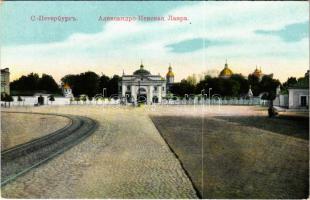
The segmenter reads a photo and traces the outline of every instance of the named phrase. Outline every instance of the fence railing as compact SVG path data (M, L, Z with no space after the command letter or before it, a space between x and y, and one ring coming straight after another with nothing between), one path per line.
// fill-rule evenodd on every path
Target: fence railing
M194 97L196 98L186 98L180 99L182 98L167 99L163 98L160 102L151 104L156 105L162 105L160 104L167 105L258 105L267 106L269 101L258 98L242 99L235 98L227 99L218 97L208 98L200 98ZM46 98L43 105L115 105L117 104L132 105L132 103L126 101L126 98L92 98L92 100L85 100L87 101L77 100L72 99L63 97L55 97L55 101L50 101ZM13 97L14 101L10 102L10 106L33 106L38 103L37 98L33 97L21 97L22 101L18 101L17 97ZM2 104L6 103L1 101L1 105ZM138 103L144 103L143 101Z

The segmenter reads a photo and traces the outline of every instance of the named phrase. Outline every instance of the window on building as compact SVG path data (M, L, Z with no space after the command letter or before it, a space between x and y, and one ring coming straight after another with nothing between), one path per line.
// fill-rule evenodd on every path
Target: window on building
M165 91L165 87L162 87L162 91Z
M156 93L158 89L157 86L154 86L154 90Z
M128 84L127 88L128 92L130 90L130 86Z

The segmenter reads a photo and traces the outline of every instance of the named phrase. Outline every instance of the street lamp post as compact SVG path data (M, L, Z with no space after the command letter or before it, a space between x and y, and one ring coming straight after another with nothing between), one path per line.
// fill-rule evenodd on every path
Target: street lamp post
M186 105L188 102L188 94L186 94L184 95L186 100Z
M209 106L211 102L211 95L210 97L212 88L209 88Z
M106 88L103 88L103 97L105 97L105 92Z
M207 100L207 96L209 95L205 94L204 93L205 99L206 100ZM204 102L205 102L205 101L204 100Z
M137 102L141 100L139 100L140 98L140 79L138 82L138 91Z
M202 89L201 92L202 101L204 102L204 94L203 94L205 91L205 89Z

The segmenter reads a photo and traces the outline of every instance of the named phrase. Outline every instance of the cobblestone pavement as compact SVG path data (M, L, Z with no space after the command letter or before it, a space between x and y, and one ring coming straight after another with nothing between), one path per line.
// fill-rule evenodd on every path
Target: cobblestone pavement
M25 113L11 113L1 112L1 151L23 143L27 142L33 139L38 138L55 131L66 126L66 125L70 123L70 119L61 116L47 115L43 115L33 114L33 115Z
M122 108L111 108L100 106L94 106L77 105L73 106L63 106L24 108L11 108L20 111L28 111L48 113L49 112L80 115L90 117L96 120L100 123L99 127L94 134L82 142L56 158L20 177L13 182L6 185L2 189L2 197L9 198L197 198L196 193L189 179L181 167L179 162L162 138L149 118L144 109Z

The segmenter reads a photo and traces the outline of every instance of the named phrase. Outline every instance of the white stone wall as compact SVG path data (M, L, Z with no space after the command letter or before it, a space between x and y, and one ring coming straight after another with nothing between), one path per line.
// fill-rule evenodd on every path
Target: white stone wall
M280 102L280 106L283 107L288 107L289 103L288 105L288 95L286 94L282 95L279 96Z
M12 106L17 106L21 105L26 106L33 106L38 103L38 96L21 96L21 97L23 101L19 102L17 96L13 96L14 101L12 102L11 103ZM51 105L49 104L56 105L69 105L70 103L70 98L60 97L53 97L56 99L53 102L49 101L47 96L43 96L44 98L44 104L47 105Z

